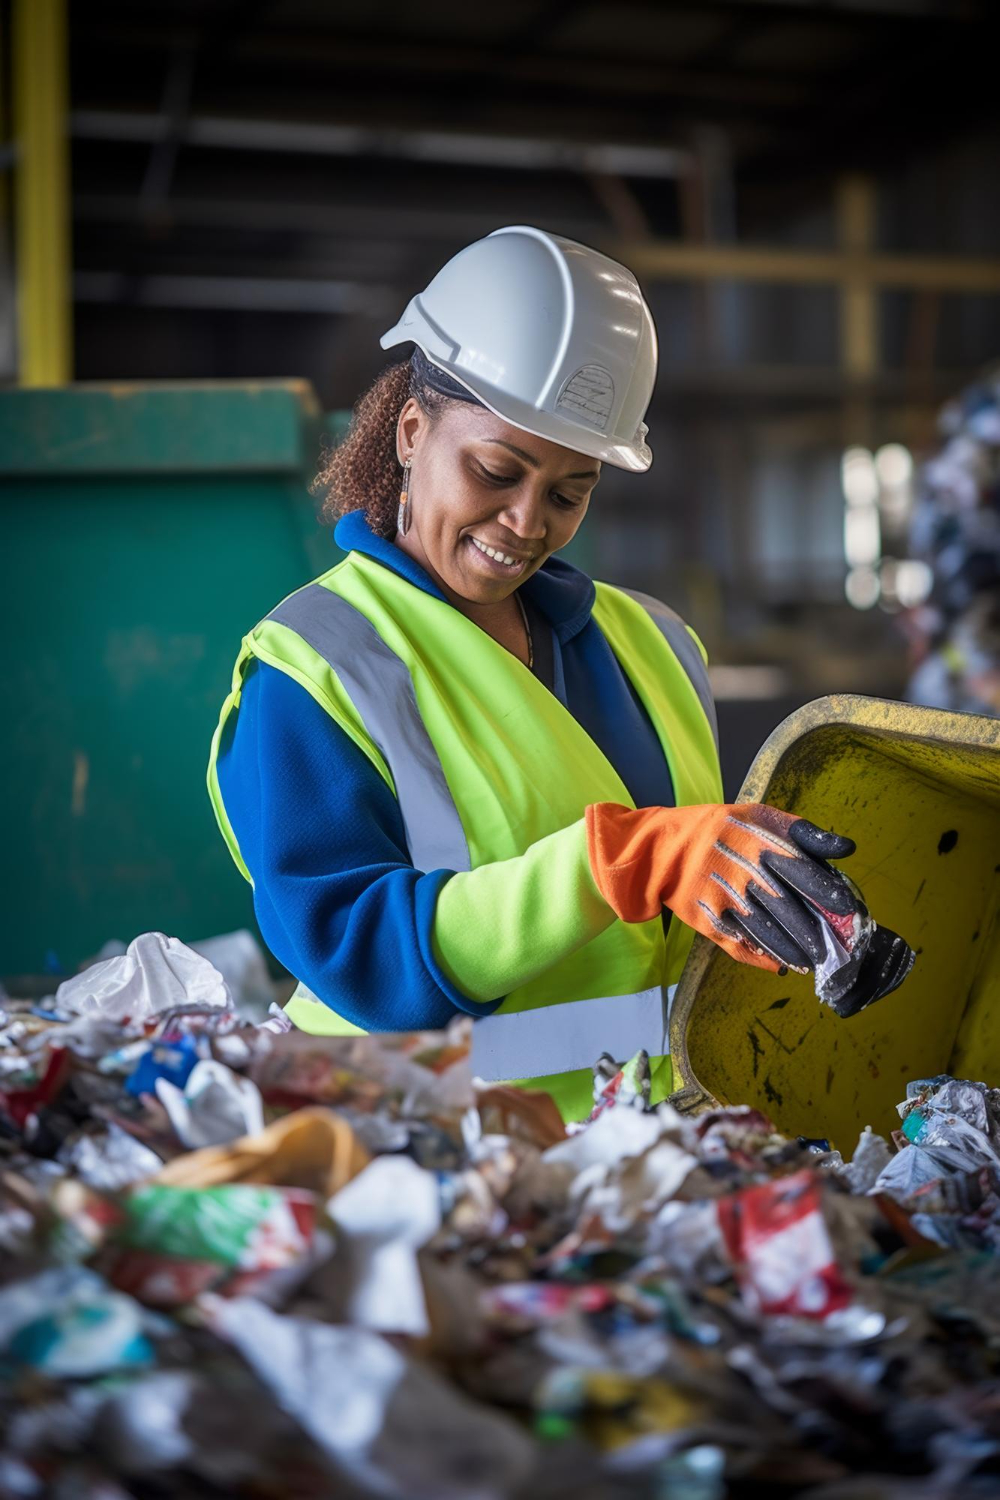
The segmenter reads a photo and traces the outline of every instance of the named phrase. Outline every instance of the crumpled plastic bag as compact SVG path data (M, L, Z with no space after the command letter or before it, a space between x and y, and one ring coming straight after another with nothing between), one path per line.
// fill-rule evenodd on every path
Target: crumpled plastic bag
M379 1335L363 1328L336 1326L299 1317L279 1316L252 1298L217 1299L205 1297L201 1303L214 1330L239 1350L256 1375L270 1387L280 1408L292 1415L341 1470L369 1493L396 1500L502 1500L525 1483L535 1463L533 1444L510 1419L469 1400L427 1366L413 1363Z
M161 1158L150 1148L113 1121L101 1135L84 1134L67 1143L58 1153L57 1159L89 1187L99 1192L116 1192L157 1173L163 1165Z
M874 1133L869 1126L861 1134L850 1164L837 1168L837 1173L848 1185L852 1194L864 1194L879 1190L877 1186L881 1174L889 1168L894 1158L889 1146L883 1137Z
M1000 1168L1000 1093L983 1083L956 1080L946 1075L912 1082L907 1086L907 1098L899 1107L905 1137L914 1145L927 1152L937 1164L939 1171L972 1172L985 1165Z
M56 1008L65 1014L81 1016L96 1012L116 1021L141 1019L181 1005L198 1005L208 1008L229 1006L231 997L221 974L212 964L177 939L156 931L137 936L123 955L113 956L60 983L55 996Z
M593 1124L545 1150L543 1159L548 1163L567 1167L575 1176L574 1190L584 1188L583 1173L592 1174L600 1181L608 1170L619 1169L624 1162L649 1150L665 1131L661 1111L645 1113L633 1110L605 1111Z
M834 1168L853 1193L885 1194L905 1204L934 1182L964 1174L973 1174L984 1167L1000 1170L1000 1091L979 1082L953 1079L949 1074L910 1082L906 1098L897 1108L903 1122L904 1145L893 1155L883 1139L867 1130L862 1134L852 1164ZM927 1226L914 1223L916 1228L925 1234Z
M661 1105L657 1110L643 1113L633 1108L610 1108L600 1114L587 1129L544 1151L541 1162L550 1170L558 1168L573 1176L567 1192L582 1217L598 1215L607 1231L620 1234L640 1220L653 1216L660 1207L674 1197L699 1163L678 1140L684 1136L684 1121L669 1105Z
M996 1146L1000 1132L1000 1090L988 1087L985 1083L956 1079L948 1075L939 1075L933 1079L913 1081L907 1087L907 1098L898 1110L904 1121L904 1126L913 1113L918 1112L926 1118L929 1113L958 1116L974 1129L989 1137Z
M222 1145L244 1136L256 1135L264 1129L263 1102L258 1088L250 1079L242 1077L215 1059L202 1059L195 1064L183 1088L162 1077L156 1080L155 1091L181 1143L188 1149Z
M831 1004L849 988L858 974L875 929L875 924L865 908L855 916L849 945L844 943L827 921L818 923L825 951L823 957L816 963L813 976L816 996L823 1002ZM849 882L853 890L860 895L853 883Z

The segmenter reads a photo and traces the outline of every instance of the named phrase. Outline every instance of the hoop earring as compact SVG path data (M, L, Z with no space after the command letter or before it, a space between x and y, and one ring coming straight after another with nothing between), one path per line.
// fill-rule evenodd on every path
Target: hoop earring
M402 485L397 514L397 535L405 536L409 530L411 518L411 511L408 505L411 459L405 460Z

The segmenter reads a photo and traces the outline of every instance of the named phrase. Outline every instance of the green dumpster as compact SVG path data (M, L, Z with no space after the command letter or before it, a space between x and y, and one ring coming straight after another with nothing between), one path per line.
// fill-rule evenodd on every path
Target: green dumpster
M215 827L203 783L208 747L243 633L283 595L337 560L330 532L318 526L308 484L316 465L323 423L312 389L303 381L105 386L0 393L0 483L4 568L0 604L6 648L0 663L2 827L0 862L0 974L72 967L106 941L156 927L190 940L252 923L251 893L236 871Z
M737 800L770 803L851 836L859 847L843 867L859 882L877 920L903 935L917 951L913 972L896 992L847 1020L817 1002L810 979L738 965L703 938L696 941L681 979L671 1014L671 1047L679 1107L697 1109L716 1103L756 1105L786 1133L828 1138L848 1152L865 1124L884 1134L900 1124L895 1109L909 1080L947 1072L1000 1086L1000 720L847 695L818 700L801 708L776 729L757 756Z

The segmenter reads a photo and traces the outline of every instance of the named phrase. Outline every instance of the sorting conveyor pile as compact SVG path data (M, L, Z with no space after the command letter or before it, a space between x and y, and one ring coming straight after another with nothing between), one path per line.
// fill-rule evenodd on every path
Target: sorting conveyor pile
M123 955L72 980L43 1005L8 1000L0 1026L0 1456L0 1494L87 1497L231 1496L580 1497L866 1496L995 1494L1000 1483L1000 1255L1000 1093L945 1077L910 1084L893 1138L864 1133L850 1163L821 1143L782 1138L759 1110L734 1107L691 1116L630 1103L629 1073L607 1080L591 1123L568 1135L547 1097L473 1083L465 1034L319 1039L289 1031L280 1013L257 1023L240 1017L213 966L174 940L147 933Z

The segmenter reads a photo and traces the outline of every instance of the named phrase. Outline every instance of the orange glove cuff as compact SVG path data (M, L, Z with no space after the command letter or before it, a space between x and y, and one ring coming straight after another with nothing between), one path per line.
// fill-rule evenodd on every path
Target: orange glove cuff
M672 899L684 877L684 865L688 864L688 876L703 879L703 870L693 871L687 856L703 825L712 824L713 835L720 807L713 805L695 807L630 809L618 804L606 803L589 805L585 815L591 872L602 895L621 920L632 923L647 921L659 916L664 905L673 907Z
M759 866L760 852L794 820L790 815L755 805L703 805L678 808L629 809L614 803L591 804L585 813L591 871L599 891L621 920L635 924L658 917L665 905L684 922L714 941L737 960L778 972L780 962L726 929L723 911L748 909L743 892L750 877L765 885L772 879Z

